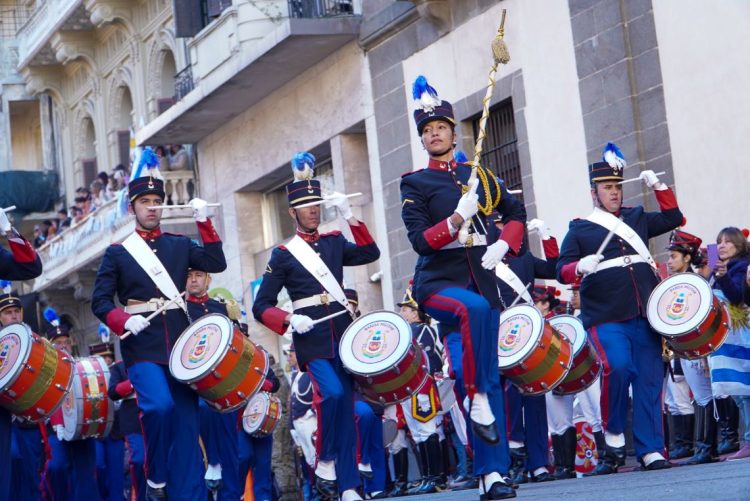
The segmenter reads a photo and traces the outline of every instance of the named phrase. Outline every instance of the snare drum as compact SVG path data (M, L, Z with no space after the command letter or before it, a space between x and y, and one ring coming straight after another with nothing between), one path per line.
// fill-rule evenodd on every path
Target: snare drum
M717 350L724 342L728 333L729 315L725 307L713 293L710 284L699 275L692 273L678 273L666 279L656 286L649 298L647 312L648 321L653 329L665 337L669 347L681 356L690 360L707 356Z
M0 330L0 404L15 415L34 422L46 419L61 405L71 386L73 375L73 367L70 357L62 351L57 349L47 340L32 332L26 324L13 324Z
M561 395L578 393L592 385L597 379L602 370L602 364L596 351L590 341L581 321L572 315L558 315L549 320L550 325L567 339L572 344L573 356L572 367L563 381L552 391L556 394Z
M568 340L547 323L541 313L531 305L519 305L506 310L501 313L498 341L498 362L500 371L514 383L522 393L529 395L542 394L553 389L566 377L572 362L572 349Z
M109 382L110 371L104 359L99 356L80 358L75 361L75 373L71 390L65 399L62 406L63 423L63 439L69 441L90 438L100 438L105 437L110 433L114 419L114 404L108 397L107 391Z
M407 321L395 312L385 311L377 311L358 317L344 332L339 345L339 355L345 368L351 373L358 384L363 397L372 402L386 405L406 400L419 391L426 383L428 376L422 350L413 339L411 327Z
M280 399L275 395L264 392L260 392L253 396L248 402L242 416L242 425L245 432L256 437L264 437L272 434L281 419L282 411Z
M180 335L170 355L169 366L171 374L179 381L188 384L205 400L219 411L224 412L241 407L260 390L268 365L267 353L244 336L240 330L224 315L213 313L204 316L194 322Z

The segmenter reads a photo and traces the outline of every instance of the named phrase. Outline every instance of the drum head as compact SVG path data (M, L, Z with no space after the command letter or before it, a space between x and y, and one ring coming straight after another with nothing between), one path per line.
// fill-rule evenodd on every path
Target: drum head
M263 423L265 417L266 417L268 408L270 404L270 399L267 393L262 392L255 395L249 400L242 417L242 425L246 433L251 434L256 433Z
M412 336L410 324L397 313L388 311L377 311L362 316L356 320L347 328L340 341L339 352L343 365L351 372L361 375L370 375L380 373L392 367L401 360L412 344Z
M87 377L85 374L86 368L81 365L81 360L77 360L74 365L74 370L71 387L64 399L61 407L63 418L63 439L68 441L78 439L79 430L83 427L83 417L84 397L83 382Z
M220 314L209 314L193 322L179 337L172 350L169 363L170 371L177 380L188 383L200 379L213 370L223 357L231 341L234 327L230 319Z
M554 328L561 334L568 339L572 346L572 352L574 357L586 343L587 335L582 323L579 319L571 315L558 315L549 320L550 325Z
M500 368L506 368L511 367L524 360L533 349L540 337L544 327L544 318L537 309L529 305L519 305L503 311L501 315L498 339L498 363Z
M647 309L647 315L650 325L658 332L666 336L678 336L693 330L700 326L707 317L713 304L713 294L708 282L698 275L693 273L680 273L667 278L655 287L649 298Z
M31 329L24 324L14 324L6 327L0 330L0 391L12 384L16 380L19 375L24 363L27 361L33 340Z
M395 439L397 435L398 431L398 422L392 419L385 418L382 423L383 435L383 448L388 447Z

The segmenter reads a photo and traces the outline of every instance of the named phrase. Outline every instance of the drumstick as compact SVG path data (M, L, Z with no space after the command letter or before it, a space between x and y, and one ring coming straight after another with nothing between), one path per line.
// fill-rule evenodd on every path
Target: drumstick
M596 253L596 255L602 255L602 253L608 244L609 244L615 233L614 229L613 228L607 235L601 244ZM614 228L616 229L619 224L618 222L618 225Z
M361 192L357 192L355 193L349 194L345 194L344 197L346 198L350 198L360 196L363 194ZM327 201L335 197L332 195L326 195L322 198Z
M12 211L16 209L16 207L17 206L13 205L2 209L4 213L5 212L9 212Z
M148 207L153 210L162 209L192 209L192 206L188 205L163 205L159 206ZM220 207L222 203L209 203L205 206L210 207Z
M520 293L514 300L508 308L512 308L513 307L522 299L522 295ZM531 282L530 282L526 284L524 288L526 290L528 290L528 288L531 284Z
M640 177L635 177L637 178L633 178L621 181L622 182L619 182L620 185L625 184L632 182L637 181L641 179ZM665 171L661 171L654 174L657 176L666 174L666 172Z
M162 305L162 306L147 317L146 318L147 321L150 321L164 311L171 305L176 302L181 298L184 297L187 291L183 291L180 295L173 298L167 302ZM120 341L130 336L133 333L129 331L125 331L120 337Z
M334 313L313 321L313 325L320 323L349 312L350 311L345 309L339 312Z
M295 208L301 208L314 206L323 204L331 200L334 197L331 195L324 195L322 201L316 201L296 206ZM344 197L346 198L350 198L362 195L362 193L360 192L349 194L345 194Z

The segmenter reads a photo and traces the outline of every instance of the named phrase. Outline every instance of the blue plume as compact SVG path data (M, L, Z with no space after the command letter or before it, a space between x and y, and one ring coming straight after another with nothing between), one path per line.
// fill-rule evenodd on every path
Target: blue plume
M621 151L617 146L617 145L609 141L604 148L602 157L603 161L608 163L611 167L623 169L622 168L626 167L627 163Z
M424 76L420 75L415 79L412 90L413 98L419 103L419 107L425 110L430 111L441 104L441 101L438 97L437 91L431 86L429 84L427 80Z
M455 150L454 153L454 160L458 163L464 163L468 162L468 159L465 153L461 150Z
M53 326L59 326L60 320L58 315L54 309L50 307L44 308L43 315L46 321Z
M310 180L313 178L314 169L316 160L314 155L308 152L299 152L294 155L291 161L295 181Z
M148 169L151 169L159 166L159 159L150 147L145 147L141 154L139 161L138 170L142 172L142 168L145 167Z
M10 292L12 286L12 282L7 280L0 280L0 288L4 291Z

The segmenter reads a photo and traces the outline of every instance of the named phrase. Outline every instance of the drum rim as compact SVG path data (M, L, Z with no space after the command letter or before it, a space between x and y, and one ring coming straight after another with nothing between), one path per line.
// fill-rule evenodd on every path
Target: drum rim
M576 343L570 343L571 345L573 358L583 349L588 339L588 333L584 327L582 321L577 317L567 314L560 314L562 315L557 315L549 319L548 323L555 329L555 323L564 323L568 320L573 320L567 324L576 324L576 329L577 331L579 326L583 335L576 335ZM558 329L556 329L561 335L567 339L567 337L563 332ZM582 340L578 343L579 338Z
M21 375L23 371L18 369L26 364L30 355L32 346L35 341L33 337L33 332L29 326L24 323L13 324L0 329L0 339L7 334L17 334L21 341L21 347L18 358L5 376L6 381L4 382L0 378L0 392L4 391L13 385ZM20 334L24 331L27 335ZM21 332L15 332L19 328Z
M83 417L83 406L75 405L75 424L74 428L71 432L65 418L66 414L64 408L62 409L63 419L63 439L69 441L90 438L99 438L107 436L113 424L114 416L114 407L111 402L108 402L107 411L107 418L105 428L102 434L90 435L84 436L83 431L84 426ZM92 365L92 360L99 364L99 368L94 367L95 370L102 369L104 384L104 389L103 393L106 399L109 400L107 393L110 373L109 368L103 358L97 355L86 357L80 357L75 360L73 371L73 383L70 388L73 394L72 398L77 401L88 397L84 397L81 377L78 372L79 362L82 367L84 362ZM76 390L80 391L80 396L76 394ZM72 393L69 391L65 398Z
M534 306L526 304L522 304L507 309L502 312L500 317L500 321L498 325L498 333L503 321L503 315L507 318L510 314L507 312L517 311L520 309L527 309L533 313L532 323L532 327L539 325L539 335L534 338L530 338L529 343L523 347L516 353L510 356L501 356L499 352L499 336L497 341L498 359L498 367L501 369L509 369L514 367L523 362L529 355L532 351L534 346L538 343L541 336L544 330L543 328L546 321L541 313ZM502 359L505 363L501 363Z
M339 342L339 357L347 371L358 376L370 377L386 373L403 360L412 344L412 334L411 325L398 313L388 310L376 310L363 315L353 321L346 329ZM408 329L408 336L404 336L399 339L399 343L393 353L378 363L365 366L353 356L351 347L352 347L354 334L349 334L354 332L354 327L358 325L369 323L372 319L366 321L367 317L371 317L379 314L387 314L395 319ZM349 341L346 346L350 348L346 357L343 351L345 344L345 340ZM361 369L368 367L372 369L370 372L365 372Z
M169 369L172 376L179 381L188 384L201 380L214 370L223 360L230 347L235 327L231 319L219 313L211 313L201 317L193 322L181 333L170 352ZM193 369L188 369L183 366L181 362L182 349L190 336L185 335L192 326L200 323L209 324L209 320L221 318L229 328L226 339L224 339L224 330L222 329L222 337L221 341L225 341L224 346L216 351L206 363ZM184 375L178 375L177 372L184 372Z
M703 277L698 274L690 272L682 272L670 276L659 283L652 291L649 297L646 310L648 323L656 332L668 338L678 337L695 329L703 324L713 309L715 296L713 290L709 284ZM681 324L669 325L662 321L657 312L658 301L663 297L663 293L657 297L657 291L672 287L678 283L680 278L693 280L697 282L694 286L699 289L702 287L707 287L710 294L710 300L706 301L688 323ZM680 332L664 332L666 331L673 330L678 327L681 328ZM667 284L673 280L676 284L669 285Z
M252 434L258 431L262 425L264 421L263 417L257 422L258 426L251 430L249 426L246 421L247 413L250 407L252 402L257 398L263 399L266 404L266 409L267 409L274 396L278 400L280 406L281 400L277 397L267 392L258 392L249 399L248 400L243 411L242 418L242 423L244 431L249 434ZM279 421L281 418L281 411L279 414ZM265 414L266 417L269 414Z

